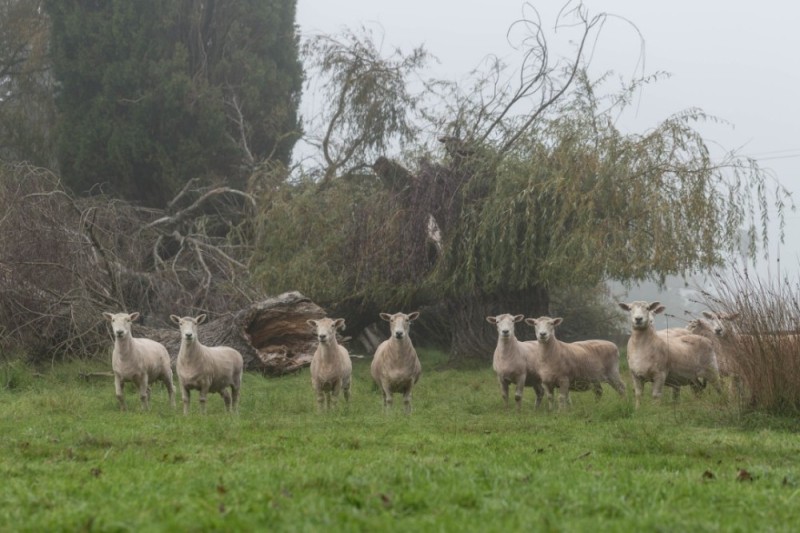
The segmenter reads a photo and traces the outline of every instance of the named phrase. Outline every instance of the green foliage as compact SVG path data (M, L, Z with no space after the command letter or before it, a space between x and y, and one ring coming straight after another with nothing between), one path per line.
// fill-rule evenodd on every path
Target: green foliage
M296 184L285 184L265 195L259 203L265 207L262 220L255 225L260 228L253 263L254 274L259 284L274 293L286 290L298 290L316 301L333 306L345 300L360 302L380 302L384 305L401 305L409 292L418 286L419 279L410 275L404 263L409 257L409 247L418 245L420 240L403 238L403 228L406 221L402 211L397 211L397 198L385 190L372 175L353 175L321 187L309 180Z
M39 0L0 0L0 158L18 161L28 161L41 166L53 165L53 131L55 123L55 108L53 98L53 84L48 53L49 29L47 16L42 12Z
M361 34L346 30L340 38L324 35L314 36L305 43L304 54L312 77L319 86L328 105L322 110L320 117L313 117L322 133L311 140L319 145L324 161L323 179L327 180L371 165L374 160L396 145L404 147L414 140L418 133L412 117L422 97L410 90L408 80L424 67L430 57L422 46L407 54L397 49L388 57L383 56L371 33L363 28Z
M469 306L479 318L498 305L525 300L526 313L547 309L549 295L562 289L591 290L607 280L662 282L669 275L687 275L719 266L730 256L740 253L743 227L749 257L755 257L758 240L765 244L770 209L775 208L781 225L789 193L750 160L732 152L715 159L698 130L700 123L718 120L695 108L674 114L646 133L623 133L614 124L640 89L662 75L634 79L615 89L607 87L609 75L589 79L585 45L596 38L606 15L591 17L581 8L562 12L564 18L575 17L576 55L551 64L542 25L534 21L516 26L531 31L520 44L521 64L513 71L497 61L478 73L473 87L426 80L426 100L412 93L409 80L425 62L423 50L384 58L370 36L347 33L341 38L317 37L307 47L328 104L315 137L319 141L321 168L307 174L322 185L281 186L280 201L261 201L262 211L261 254L255 263L265 287L300 288L325 305L350 298L360 306L435 305L444 302L456 328L475 323L458 313ZM420 145L390 160L388 153L412 139L422 140L428 131L436 132L440 149ZM336 184L364 171L369 165L381 185L355 190L348 184ZM442 237L438 246L431 240L431 219ZM316 202L324 206L324 216L309 207Z
M589 286L609 278L629 281L660 280L669 275L683 275L716 267L740 249L742 227L749 228L751 254L755 254L756 236L767 228L764 224L770 206L773 185L779 214L789 193L751 161L732 154L715 162L694 124L711 118L695 109L668 118L648 134L624 134L614 126L615 107L603 108L604 102L595 98L595 88L584 76L571 93L531 131L525 133L515 148L497 158L494 166L483 166L463 190L465 196L480 188L480 201L464 202L457 228L450 235L440 279L457 291L466 286L489 292L520 289L541 284L556 287L575 285Z
M308 372L273 380L245 375L240 415L226 416L220 397L209 397L208 416L184 416L169 408L163 387L154 387L151 412L118 412L111 381L78 381L79 364L54 368L38 385L11 393L0 391L5 416L0 417L1 468L5 476L0 498L0 529L63 530L259 530L267 524L271 531L362 530L379 531L640 530L791 530L800 517L796 500L800 470L796 462L798 420L758 415L738 415L714 398L684 398L680 405L645 405L636 413L627 401L607 393L598 404L589 393L575 395L572 411L559 413L535 412L526 389L522 413L504 410L495 377L489 367L435 369L443 355L422 351L423 377L415 391L415 411L409 418L398 412L382 414L380 397L369 379L368 361L356 361L352 405L333 413L317 414Z
M298 129L296 116L302 73L297 57L297 44L293 32L294 0L266 4L262 2L167 2L147 0L132 2L116 0L99 5L93 2L46 2L52 22L52 44L55 75L59 83L59 161L64 181L80 194L106 182L117 195L151 205L163 206L191 178L202 178L206 183L219 180L241 187L245 178L240 167L274 155L287 163Z

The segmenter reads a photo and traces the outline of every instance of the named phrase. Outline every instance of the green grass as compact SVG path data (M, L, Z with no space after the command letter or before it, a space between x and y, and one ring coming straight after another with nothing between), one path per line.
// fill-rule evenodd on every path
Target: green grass
M154 388L151 412L141 413L133 389L127 390L129 412L118 412L111 379L86 383L77 376L89 363L63 365L37 376L18 367L5 368L6 384L0 392L0 487L0 531L209 531L254 530L285 531L679 531L791 531L800 523L800 448L799 421L735 412L713 393L697 399L686 393L680 404L653 405L648 396L639 412L608 388L598 404L591 393L573 393L573 409L562 413L533 412L532 391L526 389L523 413L504 410L492 370L440 365L442 354L422 352L424 374L415 392L413 416L404 416L399 396L393 413L382 414L380 397L369 379L369 360L356 361L352 405L330 413L317 414L307 371L278 380L246 375L239 416L226 416L220 396L209 397L208 416L199 416L195 393L190 417L169 408L164 387Z

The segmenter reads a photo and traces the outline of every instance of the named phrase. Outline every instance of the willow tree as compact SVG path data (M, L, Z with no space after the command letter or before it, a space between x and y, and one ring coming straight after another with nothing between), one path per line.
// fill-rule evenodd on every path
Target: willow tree
M606 279L662 281L668 275L683 275L720 266L732 251L738 253L744 228L751 257L760 238L765 243L770 202L774 200L780 217L788 192L759 168L756 162L732 152L714 158L698 127L711 118L696 108L677 113L642 135L618 130L615 120L644 85L658 81L658 76L637 78L610 92L607 75L594 79L588 75L591 50L608 15L591 16L580 7L560 13L559 26L571 32L575 46L570 56L554 57L536 12L514 26L523 32L518 44L522 64L512 69L495 61L469 86L429 82L438 98L419 119L417 139L426 131L436 131L439 149L420 144L404 154L389 154L392 144L382 145L388 157L377 157L369 172L359 178L359 195L346 196L353 184L353 174L326 174L324 189L305 182L302 194L286 190L267 204L283 213L301 238L296 242L281 240L283 255L302 250L312 270L327 269L326 300L303 286L297 287L321 303L345 301L354 294L376 307L429 305L443 309L454 355L488 355L491 331L478 328L485 315L509 311L534 315L550 312L550 295L567 287L593 287ZM294 261L286 271L265 256L261 271L273 273L264 279L302 282L303 265ZM338 213L332 225L307 226L302 217L312 212L310 201L325 206L324 214ZM278 242L274 229L264 232L265 249ZM357 140L362 123L352 120L347 131ZM359 64L362 56L352 53L349 62ZM350 63L335 66L343 74Z
M383 55L371 32L363 28L361 32L345 31L341 36L317 35L306 41L303 51L310 81L322 94L325 104L318 115L311 117L311 128L306 140L319 150L322 179L325 183L336 177L355 173L369 168L374 160L392 148L408 146L418 133L412 116L422 97L412 92L408 85L408 79L419 72L427 63L430 57L422 46L407 54L396 48L387 56Z

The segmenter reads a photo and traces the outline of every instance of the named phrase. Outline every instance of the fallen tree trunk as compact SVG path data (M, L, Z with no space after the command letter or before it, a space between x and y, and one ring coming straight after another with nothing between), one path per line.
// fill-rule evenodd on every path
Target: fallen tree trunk
M246 370L260 372L266 375L277 376L294 372L310 364L317 342L312 330L307 323L307 319L318 319L325 316L324 310L299 292L292 291L257 302L244 309L211 320L199 327L199 336L202 343L209 346L224 345L235 348L242 354ZM163 343L167 348L174 363L180 347L180 335L177 329L156 329L137 327L135 333Z

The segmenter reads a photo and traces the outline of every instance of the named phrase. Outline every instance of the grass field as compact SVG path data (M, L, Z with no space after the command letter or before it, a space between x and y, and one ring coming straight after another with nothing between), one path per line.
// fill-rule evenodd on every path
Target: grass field
M4 387L0 394L0 487L0 531L12 531L482 531L795 531L800 523L800 424L797 420L737 413L712 392L696 399L686 391L680 404L653 405L649 398L638 412L608 388L598 404L590 393L573 394L574 408L564 413L533 412L532 391L526 389L523 413L505 410L490 367L454 368L445 364L441 354L422 351L423 376L414 396L414 414L404 417L399 396L393 413L382 414L380 397L369 377L369 360L356 360L352 405L330 413L317 414L307 372L274 380L246 374L239 416L226 416L220 396L209 398L209 415L200 416L195 394L190 417L168 407L165 389L154 388L151 412L141 413L132 388L126 391L130 412L118 412L111 379L89 382L79 379L80 370L106 370L106 364L68 363L36 376L18 365L6 364L0 372Z

